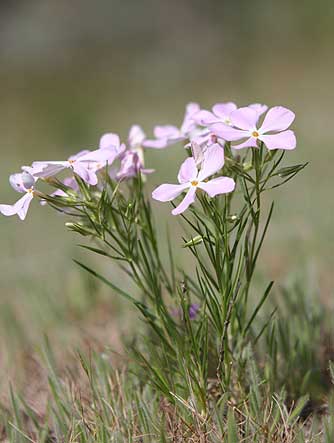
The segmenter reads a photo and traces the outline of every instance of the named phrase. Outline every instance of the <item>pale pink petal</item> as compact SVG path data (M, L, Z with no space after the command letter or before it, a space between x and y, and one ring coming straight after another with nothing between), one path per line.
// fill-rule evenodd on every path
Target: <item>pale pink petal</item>
M204 144L210 143L212 144L211 138L213 134L212 133L211 131L205 128L198 131L193 131L193 133L189 135L190 143L185 146L186 147L190 147L192 142L194 142L201 146Z
M183 122L181 126L180 131L183 135L188 135L188 133L195 129L196 125L193 116L200 111L200 107L199 104L195 103L190 103L186 106L186 110Z
M148 139L143 142L142 146L146 148L161 149L162 149L166 148L169 144L168 139L164 139L160 138L162 139Z
M208 126L213 124L219 122L219 118L211 112L206 110L202 110L198 112L193 116L194 121L199 125L204 126Z
M237 129L223 123L219 123L212 125L210 128L215 135L222 138L227 141L234 141L242 139L250 135L250 132L248 131Z
M256 138L252 137L251 137L245 141L241 143L236 145L232 145L232 148L237 149L242 149L248 147L258 147L257 140Z
M157 138L174 138L180 136L180 131L176 126L170 125L158 125L160 126L155 126L154 131L154 136Z
M229 118L230 114L235 110L237 109L237 107L235 103L231 102L228 102L224 103L218 103L214 105L212 109L213 113L219 117L224 120Z
M196 191L196 187L195 186L191 186L184 198L178 206L172 210L172 214L174 215L178 215L186 210L195 200Z
M63 184L68 187L73 189L75 191L79 191L79 186L77 182L74 177L67 177L63 180Z
M125 153L122 157L121 165L116 177L118 180L122 180L126 178L130 178L136 176L141 169L142 165L138 153L133 150L129 150L125 152Z
M248 107L255 110L257 113L259 117L265 112L267 111L268 107L267 105L255 103L254 104L250 104Z
M263 141L269 150L276 149L292 150L295 149L296 145L296 138L294 132L290 130L288 130L277 134L269 135L262 135L258 138Z
M121 154L125 149L125 145L123 144L118 146L112 146L91 151L84 155L79 158L75 163L83 163L90 162L105 163L107 162L111 164L117 156Z
M52 197L67 197L67 193L60 189L58 189L49 195Z
M76 154L71 156L68 160L76 160L83 156L84 156L90 152L89 150L84 150L80 151Z
M174 199L179 195L186 189L190 186L187 182L186 184L163 184L157 187L152 193L152 198L156 200L164 202L173 200Z
M261 133L272 131L283 131L287 129L295 119L295 114L290 110L281 106L277 106L270 109L266 115L260 129Z
M11 216L15 214L17 214L17 209L15 203L14 205L0 204L0 213L1 213L6 216Z
M144 168L140 170L142 174L145 174L146 175L154 173L155 171L154 169L150 169Z
M201 147L197 142L193 141L192 141L190 145L193 159L194 159L196 165L197 165L201 164L204 158L203 153L204 155L204 148Z
M211 180L207 182L199 182L198 187L206 192L207 192L210 197L213 197L219 194L221 194L228 193L233 191L235 187L235 183L233 179L228 177L219 177Z
M223 167L224 163L224 148L217 143L212 145L207 148L204 154L204 158L202 163L202 167L198 175L198 181L202 181L219 171Z
M106 133L100 138L99 147L101 149L113 147L116 147L120 145L120 139L117 133Z
M184 136L179 136L177 137L173 137L161 139L151 140L145 140L142 145L142 146L146 148L159 149L163 149L169 146L177 143L186 139L185 138Z
M179 183L188 183L196 179L198 172L195 159L192 157L188 157L182 164L179 171L178 175L178 179Z
M192 116L200 110L200 108L199 104L194 102L191 102L186 105L185 119L191 118Z
M23 172L10 175L9 180L10 183L14 190L21 193L26 192L27 190L32 188L36 181L34 177L29 173L25 171Z
M131 148L135 147L142 144L146 137L146 135L142 129L139 125L133 125L130 129L128 139L128 143Z
M82 180L91 185L95 186L98 182L98 180L96 174L93 170L89 169L86 167L80 162L76 162L73 164L73 168L74 172L82 178Z
M22 174L20 173L10 174L9 180L10 184L15 191L22 193L26 191L26 189L22 181Z
M32 202L33 196L32 192L27 192L24 196L19 199L14 205L0 205L0 211L3 215L7 216L11 216L17 214L21 220L24 220L26 216L31 200Z
M31 202L33 198L33 194L30 192L24 196L16 203L17 209L18 209L17 214L21 220L24 220L26 218L27 212L29 208ZM20 204L17 203L21 202L20 203Z
M67 161L49 161L47 162L37 161L32 163L32 173L35 177L46 178L55 175L65 169L69 167L70 167L70 163Z
M238 128L245 130L251 131L256 129L256 124L258 120L258 115L256 111L255 110L248 107L243 107L234 111L230 114L230 118L232 125Z

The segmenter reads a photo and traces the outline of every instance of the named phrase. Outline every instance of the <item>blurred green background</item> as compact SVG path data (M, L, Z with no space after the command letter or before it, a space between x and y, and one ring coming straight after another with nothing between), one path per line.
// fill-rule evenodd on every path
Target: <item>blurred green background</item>
M294 110L297 117L294 125L298 142L297 150L287 156L292 163L310 161L308 168L287 186L274 193L277 203L275 215L261 261L261 268L269 277L282 281L290 274L303 268L316 274L324 301L331 304L334 239L333 171L334 157L333 140L334 4L332 0L279 0L226 1L182 0L109 0L70 2L66 0L35 0L14 2L2 0L0 4L0 120L1 172L0 202L12 203L18 196L8 185L8 175L34 160L62 159L81 149L96 147L101 134L107 131L119 132L124 138L131 124L140 123L149 135L156 123L180 123L186 102L196 101L206 108L219 101L235 101L240 105L256 102L286 106ZM112 314L125 310L78 270L70 259L81 256L75 245L82 240L65 230L65 219L35 202L24 224L15 218L0 217L0 324L3 340L11 348L27 339L34 341L44 332L57 335L57 339L68 341L87 330L102 329L109 341L115 326L126 332L122 315L113 316L112 328L106 329ZM180 145L161 152L148 152L146 161L159 171L150 179L150 186L175 178L178 162L184 154Z

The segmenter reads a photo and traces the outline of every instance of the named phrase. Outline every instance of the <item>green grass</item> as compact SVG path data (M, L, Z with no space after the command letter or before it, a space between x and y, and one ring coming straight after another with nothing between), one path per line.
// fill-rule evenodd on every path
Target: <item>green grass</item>
M332 315L319 300L319 295L311 278L307 277L304 271L300 275L275 292L266 305L266 311L256 321L255 330L261 330L274 310L269 326L255 346L245 348L239 360L233 363L231 370L232 387L226 396L218 397L214 379L207 386L209 410L205 416L191 397L184 398L177 394L164 396L159 388L148 382L146 368L141 368L131 352L120 357L110 346L94 343L84 350L82 345L67 356L65 362L54 352L48 339L41 345L39 355L34 357L38 370L28 371L25 380L36 383L37 373L42 374L45 406L33 402L38 389L28 393L24 386L11 388L7 405L2 404L1 422L3 433L9 441L14 443L37 442L166 442L170 441L209 442L319 442L332 443L334 436L334 366L330 367L330 360L334 358L333 335L334 329ZM154 355L151 348L147 349L144 341L141 345L142 352L149 352L154 363ZM125 340L130 344L133 339L128 334ZM89 285L84 289L89 293Z

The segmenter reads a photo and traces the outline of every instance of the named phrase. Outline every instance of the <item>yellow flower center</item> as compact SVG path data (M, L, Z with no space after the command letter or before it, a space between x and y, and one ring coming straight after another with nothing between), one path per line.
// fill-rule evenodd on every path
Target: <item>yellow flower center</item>
M76 162L74 161L76 160L69 160L69 162L71 165Z
M35 193L34 192L33 188L31 188L27 190L27 193L31 194Z
M252 136L256 138L259 137L259 133L257 131L253 131L252 134Z
M191 182L192 187L193 186L197 186L198 185L198 181L195 180Z

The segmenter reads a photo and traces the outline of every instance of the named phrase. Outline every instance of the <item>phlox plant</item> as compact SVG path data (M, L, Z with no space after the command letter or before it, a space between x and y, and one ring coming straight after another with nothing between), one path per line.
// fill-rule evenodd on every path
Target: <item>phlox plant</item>
M126 141L122 143L119 136L113 133L103 135L97 149L82 151L66 160L54 161L35 161L29 166L23 166L21 172L10 176L11 187L24 195L13 205L0 205L0 212L7 216L16 215L24 221L31 201L36 199L69 217L66 227L92 241L84 248L116 263L124 274L134 283L138 290L133 294L82 263L78 263L81 267L107 284L115 292L129 300L139 311L146 328L132 349L147 380L171 403L183 410L184 414L195 414L201 426L205 426L213 403L227 398L238 399L245 356L261 337L270 320L260 330L254 328L254 322L273 285L269 283L263 292L250 299L251 286L261 248L271 220L274 204L264 206L263 197L272 189L284 185L304 168L304 164L282 167L286 151L296 148L296 138L290 127L295 117L293 112L282 106L268 107L259 103L240 107L231 102L215 104L210 112L195 103L188 104L181 126L163 125L154 127L154 137L149 138L138 125L132 126ZM178 170L171 174L171 183L161 184L149 193L150 182L159 182L159 172L147 169L143 161L146 149L165 150L176 144L183 150L185 158ZM163 204L171 206L171 214L179 220L184 233L180 239L171 241L169 232L162 239L157 226L166 224L153 213ZM192 258L190 272L182 268L174 259L180 248L184 248ZM47 193L38 186L44 181L55 190ZM168 257L161 253L161 243L168 244Z

